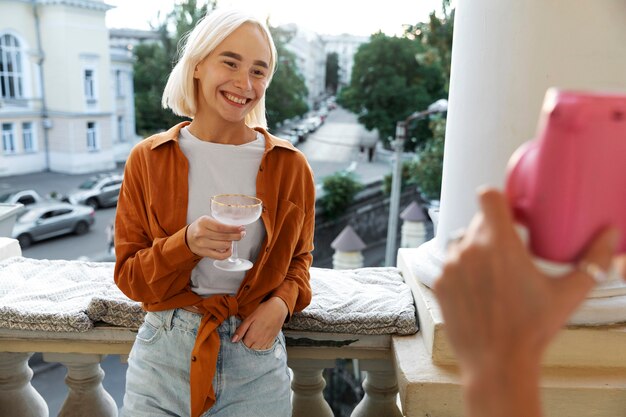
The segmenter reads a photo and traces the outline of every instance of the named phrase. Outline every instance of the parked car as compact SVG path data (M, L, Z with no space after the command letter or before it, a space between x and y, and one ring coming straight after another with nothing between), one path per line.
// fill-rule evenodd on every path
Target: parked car
M113 174L103 174L92 177L82 183L77 189L70 192L64 200L74 204L85 204L91 206L94 210L103 207L116 205L118 200L123 177L122 175L111 173Z
M299 141L300 142L304 142L307 138L309 134L308 127L302 123L301 122L294 126L290 129L290 133L297 136Z
M313 115L304 120L304 123L308 126L309 132L314 132L323 124L323 120L321 116Z
M12 237L18 240L23 250L28 247L34 242L49 238L66 234L73 233L80 235L87 233L95 221L95 213L92 207L81 205L77 205L61 202L47 202L31 205L17 220L12 232Z
M276 136L282 139L289 141L292 145L296 146L299 142L299 138L297 134L296 134L291 131L278 131L280 132L276 132Z
M7 204L15 204L20 203L26 206L33 205L31 204L41 203L45 201L36 191L32 190L15 190L11 191L5 192L0 192L0 203Z

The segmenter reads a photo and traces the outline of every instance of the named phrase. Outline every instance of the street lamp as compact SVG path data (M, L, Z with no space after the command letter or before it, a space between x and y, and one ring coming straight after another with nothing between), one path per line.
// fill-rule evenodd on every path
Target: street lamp
M387 266L393 266L395 262L396 243L401 189L402 163L402 154L406 137L406 130L409 123L415 120L421 119L432 114L441 113L447 111L448 104L446 99L440 99L428 106L427 110L412 113L404 120L397 122L396 129L396 138L393 142L393 146L395 153L395 157L392 175L392 182L390 200L390 209L388 223L385 264Z

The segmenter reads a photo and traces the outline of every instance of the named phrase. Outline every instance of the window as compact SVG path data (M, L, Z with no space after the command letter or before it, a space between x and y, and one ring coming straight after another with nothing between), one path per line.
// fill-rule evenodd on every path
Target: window
M4 153L7 154L12 154L16 153L15 141L14 134L14 128L12 123L2 123L2 138Z
M125 132L124 134L125 129L124 124L124 120L123 116L119 116L117 117L118 131L118 141L120 142L124 142L125 140Z
M22 55L19 43L16 37L8 34L0 36L0 85L1 97L7 99L19 99L23 97L23 82L22 59Z
M27 195L20 197L17 201L17 202L22 204L25 205L35 204L36 202L35 198L31 195Z
M84 82L85 98L89 101L93 101L96 99L95 94L95 78L94 71L90 69L86 69L84 72Z
M24 152L29 153L36 152L37 148L34 136L33 126L32 122L24 122L22 125L23 146Z
M124 96L123 85L123 79L124 73L120 70L116 70L115 74L116 92L117 97L122 97Z
M94 122L87 122L87 132L86 136L87 140L87 149L90 151L97 151L98 149L97 138L96 123Z

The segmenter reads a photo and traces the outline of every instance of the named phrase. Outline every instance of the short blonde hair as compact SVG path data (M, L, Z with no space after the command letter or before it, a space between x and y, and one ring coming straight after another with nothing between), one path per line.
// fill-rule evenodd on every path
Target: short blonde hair
M211 11L199 21L191 32L182 41L184 45L180 53L180 57L170 74L162 96L162 107L171 109L176 115L194 118L196 111L196 94L195 81L193 76L196 66L205 58L227 37L244 23L251 23L257 26L264 35L270 47L270 55L268 82L268 87L275 70L277 57L276 48L269 30L265 24L256 18L237 10L229 9ZM265 111L265 95L246 116L245 123L250 127L260 127L267 128L267 123Z

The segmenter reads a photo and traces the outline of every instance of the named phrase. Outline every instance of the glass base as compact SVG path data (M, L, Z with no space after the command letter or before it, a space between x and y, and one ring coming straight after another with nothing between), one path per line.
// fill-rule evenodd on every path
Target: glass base
M235 272L242 271L246 271L252 268L253 263L248 260L239 258L233 259L229 259L223 260L218 260L214 261L214 266L219 269L225 271L231 271Z

